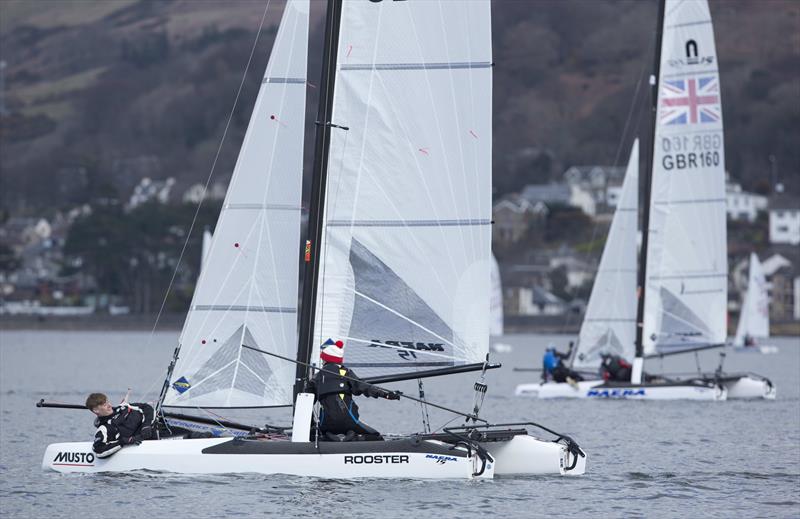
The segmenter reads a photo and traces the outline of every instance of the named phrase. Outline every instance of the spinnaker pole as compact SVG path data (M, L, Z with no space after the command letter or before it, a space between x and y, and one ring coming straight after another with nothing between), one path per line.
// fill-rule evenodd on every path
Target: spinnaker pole
M635 357L630 381L635 384L641 383L644 355L643 339L644 327L644 316L647 275L646 271L648 250L651 196L653 169L653 160L655 153L655 141L657 118L660 66L664 19L665 15L665 0L660 0L656 33L656 43L654 57L654 72L650 79L651 87L651 139L644 178L644 201L643 206L642 237L637 286L638 300L636 320L636 346Z
M309 376L308 365L313 347L313 338L320 259L320 248L324 218L324 209L330 140L331 125L338 46L342 7L342 0L328 0L319 104L316 125L315 152L312 173L312 182L310 199L308 233L305 248L305 264L301 310L296 372L293 402L298 394L303 391Z

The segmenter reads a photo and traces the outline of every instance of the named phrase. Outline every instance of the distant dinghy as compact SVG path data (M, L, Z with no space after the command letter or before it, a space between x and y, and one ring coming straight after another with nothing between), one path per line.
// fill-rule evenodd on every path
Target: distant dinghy
M769 321L769 298L766 279L761 263L755 253L750 254L748 284L743 301L733 345L735 351L740 352L770 354L778 353L778 346L761 344L761 340L770 338Z

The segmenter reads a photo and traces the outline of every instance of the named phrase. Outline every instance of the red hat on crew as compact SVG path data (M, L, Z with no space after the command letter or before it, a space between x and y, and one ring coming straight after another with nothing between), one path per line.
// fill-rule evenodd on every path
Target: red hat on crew
M320 353L320 358L324 361L339 364L343 363L344 349L344 344L341 340L337 340L335 343L331 340L325 342L325 344Z

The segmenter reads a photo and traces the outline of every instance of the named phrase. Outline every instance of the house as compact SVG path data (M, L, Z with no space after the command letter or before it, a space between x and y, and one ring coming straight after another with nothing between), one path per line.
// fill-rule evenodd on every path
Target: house
M198 183L189 187L182 196L183 203L197 204L204 200L223 200L226 194L226 187L219 183L213 183L206 192L204 184Z
M572 205L579 207L588 215L593 217L600 213L609 213L615 207L620 195L622 182L623 182L626 168L622 167L593 165L594 166L573 166L566 170L563 175L564 181L571 187L573 194ZM591 198L591 203L587 202Z
M800 319L800 313L798 312L797 301L798 297L797 288L800 277L792 266L782 266L773 273L770 280L770 317L777 321L787 321Z
M540 201L532 205L527 199L517 196L504 199L493 206L493 240L506 245L517 241L523 237L532 223L544 221L549 211L546 205Z
M596 204L593 193L582 185L576 184L551 183L547 184L535 184L527 185L522 191L519 196L525 199L533 206L540 204L544 204L548 206L557 205L570 206L580 208L586 215L593 216L596 214Z
M514 287L506 289L506 293L504 299L504 312L509 315L524 316L544 316L542 315L554 316L563 315L566 310L567 305L563 300L539 286L534 286L530 287Z
M800 244L800 200L799 198L783 194L778 194L771 198L769 206L769 239L771 244L783 244L796 245Z
M740 184L732 182L726 182L726 210L728 219L734 221L745 220L752 223L756 221L759 212L766 211L768 204L768 200L766 196L756 194L743 191Z
M144 177L134 188L133 193L130 198L128 204L128 209L132 209L149 202L155 201L162 204L166 204L169 200L171 190L175 183L175 179L170 177L163 181L158 181L152 180L148 177Z

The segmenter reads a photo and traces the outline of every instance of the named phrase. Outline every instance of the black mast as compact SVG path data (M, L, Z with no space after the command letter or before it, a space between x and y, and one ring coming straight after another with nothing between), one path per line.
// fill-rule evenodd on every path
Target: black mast
M303 391L308 377L308 370L304 364L308 364L313 346L313 336L319 268L319 246L321 241L324 213L324 207L331 125L330 119L333 105L333 98L342 4L342 0L328 0L319 103L316 125L315 152L313 165L308 227L308 237L306 242L304 282L303 286L297 359L301 364L297 364L294 392L294 396Z
M656 144L655 139L657 115L657 109L661 52L665 6L665 0L660 0L656 36L653 79L651 87L651 139L646 171L644 178L644 194L642 232L642 239L638 275L638 301L636 323L636 357L643 357L643 325L645 301L646 272L649 231L650 211L653 165Z

